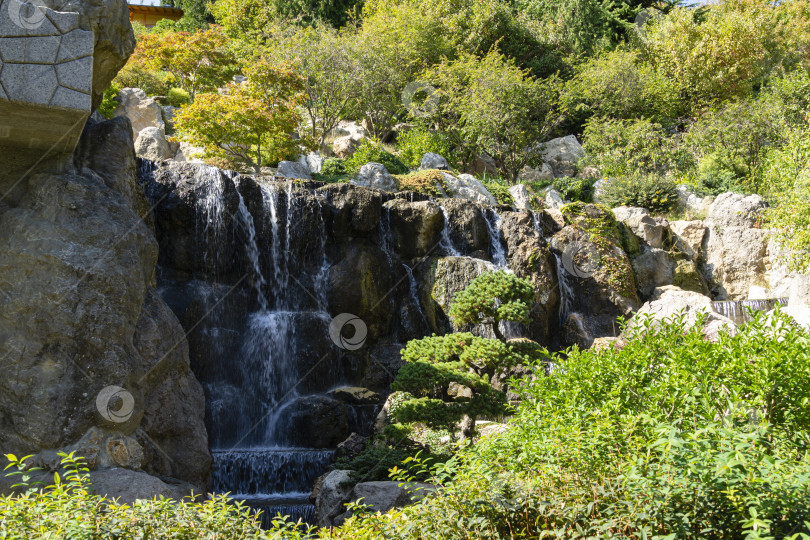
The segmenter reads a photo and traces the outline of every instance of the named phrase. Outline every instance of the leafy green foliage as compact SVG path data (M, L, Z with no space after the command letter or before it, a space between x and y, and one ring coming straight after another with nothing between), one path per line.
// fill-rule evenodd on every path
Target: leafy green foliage
M439 88L438 103L432 118L455 144L460 162L468 164L478 153L485 152L492 156L498 164L504 176L514 181L523 167L536 161L539 157L526 149L546 138L565 116L559 107L559 86L555 77L538 81L495 50L481 58L468 54L463 54L453 61L443 61L426 74L428 80Z
M587 203L592 202L594 191L594 185L596 180L592 179L574 178L558 178L552 184L552 188L560 193L563 199L567 201L579 201Z
M661 125L643 119L637 120L626 120L606 118L593 118L587 123L583 138L583 146L588 164L594 166L607 177L626 175L637 173L663 173L669 170L683 170L692 166L692 156L680 143L676 137L670 137Z
M171 106L179 108L183 105L189 104L191 101L190 95L184 90L180 88L173 88L169 90L167 97L168 101Z
M420 166L422 157L427 153L436 153L447 159L451 166L456 166L453 162L453 156L449 139L446 135L438 132L432 131L421 125L418 125L413 128L399 133L397 140L397 144L400 159L412 168L416 168Z
M434 197L440 197L444 196L448 193L449 189L446 183L443 171L427 169L429 170L413 171L404 175L398 175L396 179L400 191L412 191L425 194Z
M347 172L354 174L364 165L371 162L380 163L385 166L389 173L393 175L409 173L409 168L397 157L383 149L382 146L366 138L362 141L360 145L353 155L345 161L345 167Z
M432 473L432 482L443 487L435 497L385 516L364 516L333 532L339 538L420 538L427 529L440 538L533 538L544 537L593 538L806 538L810 533L810 465L806 453L809 423L804 404L810 390L805 374L810 366L810 338L806 332L778 314L770 323L761 314L735 335L724 335L715 343L704 340L700 324L685 332L681 319L656 328L643 323L622 350L581 351L574 349L555 359L561 368L552 376L526 380L520 390L526 397L508 431L483 440L443 465L424 467Z
M327 176L339 176L347 173L345 159L340 158L329 158L323 161L320 174Z
M106 118L109 119L113 118L114 113L119 104L115 99L121 91L120 87L114 83L104 92L102 102L98 109L99 113Z
M260 523L252 511L240 502L234 502L224 495L213 495L203 502L177 501L164 498L137 501L130 505L107 500L100 496L90 494L91 484L85 460L72 454L60 454L62 461L62 471L53 474L52 483L46 486L31 479L40 472L27 466L30 456L18 459L15 455L8 455L10 475L21 479L16 486L24 493L0 497L0 534L10 540L27 540L33 538L91 538L101 540L113 540L121 538L173 538L181 540L191 540L201 538L249 538L258 540L305 539L312 530L305 525L288 522L281 518L273 519L273 531L262 531Z
M135 65L151 71L165 71L171 75L173 84L187 91L193 101L198 92L211 92L228 82L237 71L238 67L235 58L228 48L228 39L219 27L213 26L207 30L201 30L194 32L181 32L149 33L141 36L131 61Z
M678 202L677 186L671 178L651 174L647 175L637 175L613 178L606 182L601 192L601 200L610 207L625 206L631 206L645 208L653 212L664 213L673 208Z
M276 162L291 156L299 147L302 141L292 139L289 134L294 130L300 119L297 112L297 105L302 101L300 77L294 73L261 61L244 69L248 79L245 84L231 84L225 93L199 94L192 105L180 109L175 118L175 128L182 137L193 144L205 147L206 157L224 160L231 167L260 173L263 165Z
M518 278L514 274L503 271L485 273L477 277L461 292L457 294L448 313L456 326L463 326L471 324L485 324L490 326L497 337L502 341L505 341L498 328L500 321L508 321L524 323L528 322L529 313L535 294L533 285L525 279Z

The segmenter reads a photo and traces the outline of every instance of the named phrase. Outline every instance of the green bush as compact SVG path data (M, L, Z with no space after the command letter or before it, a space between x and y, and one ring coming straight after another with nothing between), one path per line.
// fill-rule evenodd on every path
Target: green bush
M106 118L109 119L113 118L114 112L119 104L115 99L121 91L121 88L115 84L111 84L104 93L102 102L98 109L99 113Z
M423 530L445 539L556 538L654 538L727 539L776 538L805 539L810 533L810 459L807 454L810 428L810 414L804 404L810 397L810 379L802 375L810 370L810 334L780 314L769 320L761 313L735 335L721 334L717 343L704 339L701 322L687 330L681 317L654 328L648 321L638 325L623 349L570 350L554 359L559 367L552 376L526 380L519 390L525 397L516 417L505 433L479 441L442 466L430 467L433 482L443 487L435 497L385 516L358 517L332 533L336 539L421 538Z
M587 122L583 137L583 147L586 153L586 164L594 166L607 177L643 173L663 173L669 171L686 171L694 168L692 155L683 146L678 136L670 136L661 125L644 119L628 120L594 117Z
M345 169L350 174L356 174L363 165L373 162L383 164L390 174L395 175L409 173L409 168L401 160L392 154L386 151L378 144L373 142L367 138L362 141L359 147L351 157L345 161Z
M173 107L179 108L180 107L191 102L190 96L188 92L180 88L171 88L168 92L167 97L168 103Z
M341 158L329 158L323 161L320 174L326 176L340 176L346 174L346 161Z
M456 165L452 160L451 148L449 138L445 135L428 129L423 126L417 126L412 129L400 133L397 138L397 145L399 152L399 157L412 168L416 168L420 166L422 158L426 153L436 153L447 159L451 166L455 167Z
M552 188L560 193L563 199L567 201L577 201L589 203L593 201L594 187L596 180L592 179L570 178L558 178L552 184Z
M602 202L611 208L619 206L630 206L646 208L654 213L664 213L674 208L678 201L677 187L674 181L670 178L652 174L643 175L638 174L630 176L612 178L606 181L601 191L600 197Z
M24 493L0 497L0 537L11 540L27 540L37 538L84 538L98 540L115 540L125 538L169 538L181 540L195 540L200 538L272 540L309 538L307 526L274 519L272 531L262 531L260 523L250 508L223 495L216 495L203 502L177 501L164 498L137 501L132 504L117 503L89 493L91 485L85 461L73 455L59 454L62 458L62 470L52 476L53 483L46 486L33 482L34 475L45 474L26 465L29 457L19 459L13 455L6 456L10 463L5 470L16 469L9 474L19 478L17 486Z

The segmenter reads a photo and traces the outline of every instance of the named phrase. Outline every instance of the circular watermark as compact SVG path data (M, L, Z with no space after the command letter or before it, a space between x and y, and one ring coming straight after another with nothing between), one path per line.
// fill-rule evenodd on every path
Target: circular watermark
M439 101L439 95L435 87L426 82L420 81L414 81L407 84L402 92L401 97L402 103L411 115L418 118L430 116L437 110ZM424 96L420 101L416 98Z
M44 22L46 18L45 11L46 7L43 0L9 0L8 5L8 14L11 21L19 27L28 30L33 30L39 28Z
M364 345L367 335L367 327L364 321L355 315L347 313L341 313L332 320L329 326L329 333L332 340L337 346L343 349L352 351L360 349ZM347 327L351 327L353 331L350 336L345 336Z
M126 422L132 417L135 407L135 400L132 394L122 387L112 385L103 388L99 393L96 399L96 407L101 416L107 421L115 423L122 423Z
M595 247L589 243L575 242L566 247L563 251L561 257L563 266L568 274L580 278L588 278L594 275L598 268L599 255Z

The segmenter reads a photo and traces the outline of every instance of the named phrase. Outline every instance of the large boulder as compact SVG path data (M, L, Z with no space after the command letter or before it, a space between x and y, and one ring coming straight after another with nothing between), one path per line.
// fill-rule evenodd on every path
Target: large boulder
M147 127L140 131L135 142L135 151L137 156L152 161L160 161L172 158L177 154L177 148L173 149L168 141L162 128L154 127Z
M516 276L530 281L534 287L535 297L531 308L528 334L532 339L541 343L549 343L551 333L558 319L560 298L556 272L555 258L541 232L536 229L532 215L525 212L504 212L501 216L501 226L506 243L509 266Z
M736 331L736 326L732 320L721 315L714 309L711 298L695 292L685 291L674 286L665 286L656 289L648 302L643 305L629 322L624 333L630 334L642 328L645 320L649 319L653 322L650 327L654 328L665 321L670 321L683 316L683 325L687 328L694 326L697 322L699 314L704 316L704 335L714 338L719 330Z
M639 255L633 258L631 262L637 281L638 290L642 297L649 297L656 288L665 285L669 285L673 283L675 266L668 252L662 249L647 247L645 246Z
M190 482L205 490L210 472L210 453L203 423L204 403L201 389L190 372L184 333L153 288L158 245L150 228L139 213L148 208L137 184L132 136L127 120L88 126L74 159L74 170L60 174L33 173L0 211L0 272L4 294L0 295L0 366L7 375L0 382L0 447L19 456L67 447L79 442L94 427L136 440L145 457L136 461L145 471ZM115 443L117 448L137 449L136 445Z
M481 182L471 175L467 174L462 174L457 177L446 173L443 174L447 186L451 192L453 198L466 199L479 204L490 205L495 205L497 202L493 195L489 192Z
M386 512L392 509L405 507L421 500L435 490L435 485L413 482L405 483L394 481L375 481L373 482L363 482L355 485L349 497L350 502L362 499L362 503L371 507L370 510L374 512Z
M651 216L647 209L635 207L623 207L614 208L613 212L617 220L628 226L633 233L651 247L659 249L663 247L664 243L666 228L662 223Z
M411 259L428 254L440 244L442 230L445 224L444 216L441 207L432 201L411 202L400 199L395 199L384 204L390 218L391 227L394 233L396 250L403 259Z
M691 260L696 262L700 254L700 252L706 232L706 227L702 221L696 220L690 221L683 220L670 222L670 229L673 234L674 246Z
M333 520L346 511L345 504L348 500L355 483L351 478L351 470L334 470L319 479L316 488L317 492L314 503L315 507L316 524L321 527L329 527L333 525Z
M550 166L554 173L554 177L576 176L577 163L584 155L584 151L581 145L574 135L570 135L565 137L556 138L539 145L540 154L544 162Z
M810 276L806 275L800 275L793 281L789 295L789 306L800 305L810 305Z
M299 156L298 163L305 167L310 174L316 173L320 173L323 163L324 159L316 152L311 152L308 154Z
M136 88L123 88L116 99L119 104L114 113L114 116L124 116L130 120L133 133L133 138L137 139L141 131L147 128L160 128L165 129L165 123L163 119L162 110L159 104L152 98L148 97L142 89Z
M320 189L333 209L332 228L337 238L342 239L350 238L353 234L370 232L378 228L382 209L382 198L379 191L355 186L351 184L341 183L343 184L331 184Z
M452 330L461 330L461 328L453 328L449 319L449 310L457 294L464 290L474 279L485 272L494 271L496 267L491 263L483 260L466 257L451 257L439 257L430 267L423 290L425 294L422 304L426 306L425 313L432 331L438 334L444 334Z
M509 192L513 199L515 208L519 210L532 211L533 209L533 198L524 184L518 184L509 188Z
M312 180L311 179L309 166L300 162L286 161L280 161L277 171L276 176L284 178Z
M438 154L429 152L424 155L419 166L419 170L450 170L450 166L445 158Z
M394 179L383 165L379 163L369 163L361 167L356 177L351 180L351 184L364 187L379 189L384 191L393 192L397 191L397 185Z
M709 284L713 298L720 300L739 300L746 299L752 287L768 288L766 261L769 233L759 227L766 204L762 198L756 195L745 196L733 193L725 193L718 196L710 208L705 221L707 228L701 248L703 253L700 269Z
M351 157L360 145L360 141L349 136L343 136L345 137L340 137L334 140L331 148L332 152L336 157L345 159Z
M524 166L519 173L518 180L522 182L537 182L553 180L554 178L554 172L547 163L543 163L542 166L535 168L527 166Z

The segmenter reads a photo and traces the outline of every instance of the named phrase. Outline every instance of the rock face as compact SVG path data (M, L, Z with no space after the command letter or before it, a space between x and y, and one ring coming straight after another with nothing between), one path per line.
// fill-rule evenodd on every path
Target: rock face
M396 199L383 205L390 216L392 225L396 233L395 242L397 252L405 259L410 259L423 256L434 250L440 244L441 232L444 226L444 218L441 208L435 203L427 201L413 203L400 199Z
M354 185L379 189L390 192L396 191L397 187L395 180L388 172L384 165L377 163L369 163L361 167L356 177L350 181Z
M765 262L768 245L768 232L758 227L765 204L761 197L754 195L746 197L740 194L726 193L718 196L710 208L705 223L707 230L703 240L702 249L704 258L700 265L700 270L708 282L713 298L720 300L735 300L746 299L752 286L768 287L766 275L767 270Z
M345 512L345 503L352 491L354 483L350 478L351 471L345 470L336 470L329 473L324 477L318 481L316 498L314 502L315 506L317 525L321 527L328 527L332 525L335 518Z
M143 213L148 206L137 184L132 137L129 122L117 120L88 126L70 171L60 174L42 173L31 175L0 212L0 272L4 294L0 296L0 366L8 375L0 383L0 449L22 455L74 445L96 426L135 439L143 449L144 459L123 464L193 483L201 490L206 487L211 466L203 417L204 405L199 385L190 372L184 336L176 319L153 289L157 244Z
M630 260L620 245L615 219L608 209L594 205L585 205L565 214L566 227L552 237L551 246L559 260L561 268L561 316L565 340L589 347L595 338L616 335L618 330L617 317L631 315L639 306L634 275Z
M35 164L41 166L44 158L70 154L77 144L86 121L93 109L100 104L103 92L134 49L135 41L128 19L128 8L123 0L98 1L82 0L48 0L34 4L7 0L0 10L0 113L4 125L0 134L0 152L5 156L0 179L17 177Z
M530 211L532 210L532 198L530 195L528 190L524 184L518 184L509 188L509 191L513 198L516 209Z

